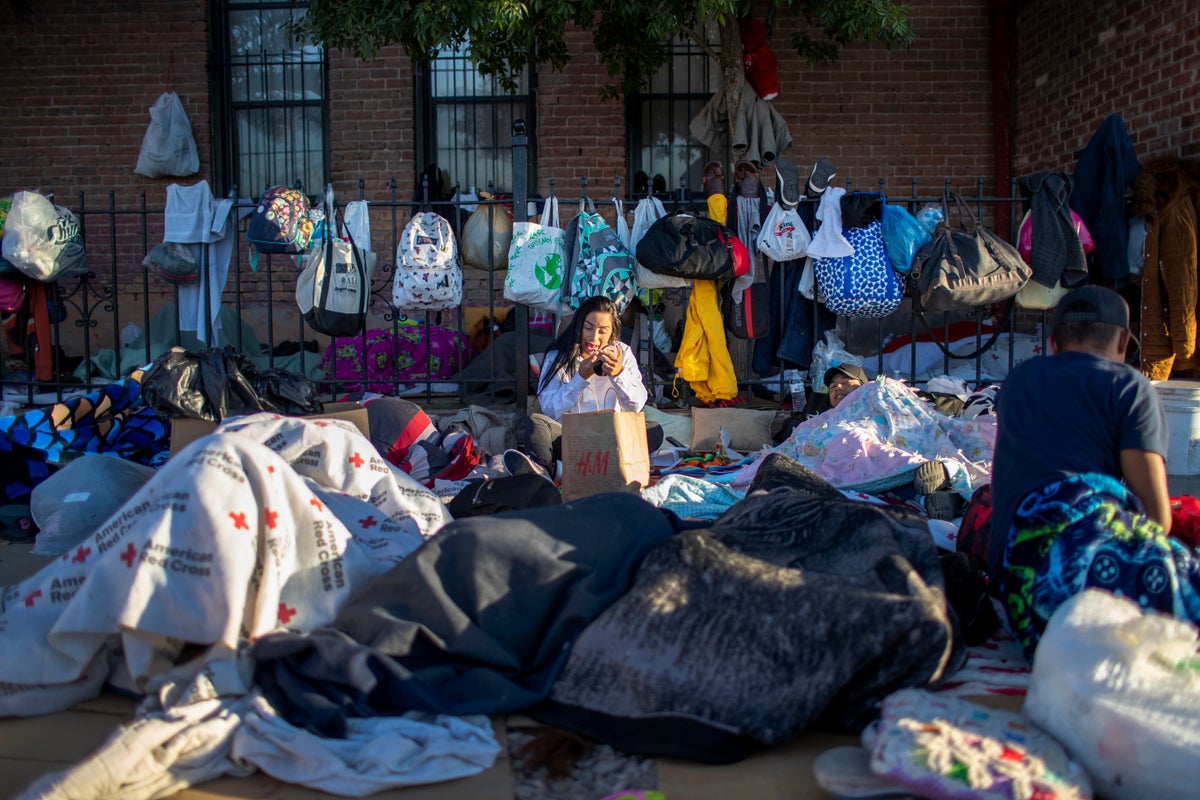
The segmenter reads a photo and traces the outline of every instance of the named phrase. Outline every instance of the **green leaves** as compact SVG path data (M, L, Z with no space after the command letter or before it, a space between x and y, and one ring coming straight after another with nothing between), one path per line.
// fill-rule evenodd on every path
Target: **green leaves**
M324 43L327 48L345 50L366 61L374 59L383 48L398 44L416 61L430 60L440 50L470 42L470 58L482 74L495 76L503 87L514 92L520 72L529 64L547 64L561 70L571 55L563 34L568 23L593 32L593 42L611 80L604 93L610 97L644 88L668 59L665 43L682 31L700 29L704 20L714 20L719 27L736 26L738 18L751 12L751 0L311 0L306 17L292 27L293 35ZM810 28L791 37L797 52L814 62L836 60L840 48L856 40L881 42L887 46L908 46L916 37L908 22L908 7L888 0L770 0L780 14L799 14Z

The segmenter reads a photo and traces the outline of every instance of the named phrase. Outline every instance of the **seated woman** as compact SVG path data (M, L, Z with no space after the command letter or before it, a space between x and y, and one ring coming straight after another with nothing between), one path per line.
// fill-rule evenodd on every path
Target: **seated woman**
M557 473L561 455L562 417L564 413L604 410L642 411L648 397L634 353L621 339L621 320L615 303L607 298L599 296L584 300L569 325L550 347L542 367L538 387L538 398L543 413L530 415L522 420L525 451L509 450L504 453L504 463L511 475L537 471L551 476ZM648 450L653 453L663 442L663 431L656 423L647 423Z

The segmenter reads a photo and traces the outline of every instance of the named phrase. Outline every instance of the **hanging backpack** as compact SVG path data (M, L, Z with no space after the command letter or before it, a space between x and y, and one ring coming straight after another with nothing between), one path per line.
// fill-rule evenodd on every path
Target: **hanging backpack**
M417 212L404 228L397 246L393 302L396 308L438 310L456 308L462 304L463 280L458 246L449 222L442 216L433 212Z
M843 235L854 249L852 255L813 259L816 284L827 308L839 316L865 318L881 318L891 314L899 307L905 290L887 256L884 244L882 222L883 210L886 200L882 194L854 192L842 197Z
M735 282L729 281L722 286L720 293L722 314L727 332L736 339L753 340L761 338L766 335L769 323L769 286L762 282L754 282L740 290L735 289Z
M332 189L330 184L325 191L324 244L302 257L303 268L297 281L296 300L306 322L315 332L337 337L352 336L360 333L365 325L370 298L375 256L359 247L347 229L342 229L348 240L337 237L337 222Z
M723 280L731 277L734 264L728 242L734 234L714 220L687 213L677 212L656 220L637 244L637 261L644 267L656 273L692 280Z
M276 186L266 190L248 221L246 235L247 242L252 246L252 253L275 254L299 254L307 250L315 226L309 216L309 200L299 188Z
M584 300L594 296L605 296L615 302L619 313L623 312L636 294L637 286L634 274L634 257L622 243L617 233L597 212L589 199L590 211L580 210L569 226L567 234L567 252L571 254L568 265L569 277L564 277L563 287L566 301L572 308L578 308Z

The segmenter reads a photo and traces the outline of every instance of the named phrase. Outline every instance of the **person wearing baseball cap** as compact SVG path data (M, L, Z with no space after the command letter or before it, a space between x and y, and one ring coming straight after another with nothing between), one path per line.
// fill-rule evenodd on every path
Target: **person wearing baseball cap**
M862 367L854 364L842 364L830 368L824 373L823 382L828 388L830 408L834 408L847 396L856 389L866 384L869 380Z
M1070 290L1055 308L1049 355L1038 356L1014 366L995 400L998 426L993 468L991 533L988 573L999 585L1014 631L1030 656L1056 607L1088 586L1098 586L1167 613L1189 609L1200 618L1200 560L1175 551L1186 546L1170 538L1171 514L1166 475L1167 427L1154 386L1125 360L1131 339L1128 303L1116 292L1098 285Z

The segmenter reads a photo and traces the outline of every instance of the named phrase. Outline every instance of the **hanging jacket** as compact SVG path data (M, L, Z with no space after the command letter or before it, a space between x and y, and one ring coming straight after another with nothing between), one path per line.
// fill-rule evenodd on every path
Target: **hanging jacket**
M1131 214L1147 218L1142 289L1141 338L1142 370L1151 380L1164 380L1170 377L1173 369L1200 369L1200 359L1196 354L1197 326L1198 255L1197 251L1198 211L1200 207L1200 175L1176 161L1172 160L1148 167L1135 179Z
M1126 252L1128 234L1124 205L1125 192L1139 171L1137 156L1123 120L1119 114L1112 114L1105 119L1080 156L1074 171L1070 205L1081 217L1091 233L1095 246L1093 261L1095 273L1092 283L1106 283L1117 287L1129 281L1130 273Z
M734 398L738 392L737 381L725 334L725 324L719 308L717 287L715 281L695 281L688 305L684 331L675 362L680 377L688 382L699 400L707 404Z
M1043 171L1019 178L1017 185L1030 206L1031 222L1031 246L1030 255L1031 279L1044 286L1052 288L1058 285L1060 280L1063 286L1073 287L1087 282L1088 274L1083 248L1070 213L1071 178L1060 172Z

